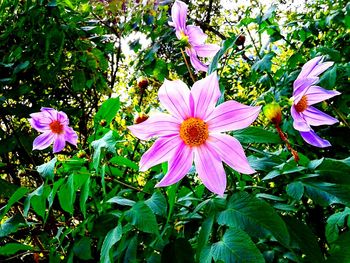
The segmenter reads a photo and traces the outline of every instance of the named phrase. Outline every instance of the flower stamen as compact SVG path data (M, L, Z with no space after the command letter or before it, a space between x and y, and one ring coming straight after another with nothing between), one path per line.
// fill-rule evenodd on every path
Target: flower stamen
M182 123L180 127L180 136L183 141L188 145L192 147L195 146L199 146L205 142L209 136L208 125L202 120L198 118L189 118L182 122Z
M62 124L57 120L52 121L49 125L49 126L52 132L58 134L62 134L64 130L64 128Z
M307 96L305 94L296 105L294 105L295 108L297 112L300 112L298 113L305 111L308 106Z

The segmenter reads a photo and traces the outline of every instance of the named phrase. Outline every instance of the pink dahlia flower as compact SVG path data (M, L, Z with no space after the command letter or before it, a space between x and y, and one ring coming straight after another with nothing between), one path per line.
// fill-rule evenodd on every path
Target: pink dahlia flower
M186 25L186 19L187 15L188 7L184 2L176 0L172 7L171 16L172 14L172 21L171 25L175 27L176 35L178 39L187 43L186 52L190 59L192 66L198 71L207 71L208 67L209 66L200 61L198 57L213 57L217 52L221 48L217 45L213 44L204 44L207 38L207 36L200 27L192 25Z
M177 80L171 81L166 80L160 88L158 95L161 103L171 115L160 113L152 116L144 122L129 127L132 133L137 137L143 140L147 140L155 136L159 137L148 151L144 153L140 161L140 171L145 171L151 167L166 161L168 162L168 172L156 186L159 187L168 186L177 182L185 176L191 168L194 161L199 178L209 190L222 196L226 187L226 176L222 162L223 161L234 169L241 173L250 174L255 172L250 166L241 145L238 140L222 132L246 128L257 118L261 107L253 107L244 105L232 100L215 106L220 95L219 85L216 73L215 72L205 78L194 83L191 92L183 81Z
M30 114L31 118L28 120L33 128L42 133L34 140L33 145L33 150L40 150L44 149L48 147L53 143L53 153L59 152L65 147L66 141L76 146L78 137L75 131L70 127L68 127L69 121L67 116L64 112L55 110L51 108L43 107L40 112Z
M331 125L338 122L338 120L328 115L314 107L312 105L333 97L340 94L338 91L328 90L322 88L318 86L315 86L319 80L318 76L334 64L331 62L323 62L323 57L319 56L312 59L305 64L293 85L293 95L292 99L294 100L291 110L291 114L294 120L293 125L294 128L299 131L303 139L308 143L314 146L323 148L331 145L328 141L318 136L310 126Z

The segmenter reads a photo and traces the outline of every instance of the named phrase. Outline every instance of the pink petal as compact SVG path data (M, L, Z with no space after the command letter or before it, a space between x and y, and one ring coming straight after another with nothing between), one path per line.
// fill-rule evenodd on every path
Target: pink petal
M191 90L191 95L193 99L194 106L192 110L193 110L193 117L198 117L203 120L207 118L212 112L215 108L216 103L220 96L221 95L219 87L219 84L216 71L206 77L194 83L194 84Z
M139 170L141 171L145 171L154 166L163 162L168 161L174 156L174 152L183 142L179 136L172 136L170 137L163 137L156 140L152 146L152 147L147 150L143 155L140 161L140 166Z
M182 142L182 143L177 146L174 150L173 154L174 153L173 157L169 160L168 165L168 172L163 178L156 186L157 187L162 187L171 185L177 182L183 178L188 172L192 166L193 160L193 153L192 148L188 146Z
M159 113L153 115L143 122L139 124L128 126L128 128L133 134L133 135L142 140L148 140L153 137L160 136L168 136L175 135L179 134L180 126L181 122L172 116L167 114Z
M297 78L303 78L308 77L308 76L310 73L317 65L321 60L322 58L322 56L318 56L318 57L313 58L303 65L302 69Z
M219 46L215 44L204 44L197 46L193 46L193 47L196 51L197 55L200 57L211 57L215 56L216 53L220 50L220 46Z
M301 135L304 140L311 145L322 148L327 147L332 145L326 140L320 137L312 130L311 130L307 132L300 132Z
M307 99L308 105L312 105L331 98L337 95L340 95L341 93L337 91L331 90L327 90L322 88L318 86L311 86L308 90L305 95L307 95Z
M212 113L205 121L207 122L209 131L212 132L224 132L234 130L242 129L248 127L258 116L262 106L249 106L239 103L235 101L231 100L223 103L216 107Z
M56 138L54 140L53 149L53 153L56 153L62 151L64 148L66 143L65 138L63 134L59 135L56 135Z
M293 88L294 89L293 94L294 103L296 104L299 102L303 95L305 95L310 86L316 83L319 79L317 78L304 78L300 79L296 79L298 80L294 81Z
M222 160L230 166L235 170L241 173L248 174L255 173L255 170L251 168L249 164L246 156L244 152L243 148L238 140L231 136L224 134L211 134L206 142L208 146L216 151Z
M314 107L310 106L306 108L306 110L302 112L302 114L305 120L309 125L314 126L327 125L331 125L336 123L339 121L335 118L334 118L323 112Z
M58 116L57 118L58 111L52 108L47 107L43 107L40 109L43 114L52 120L52 121L57 120Z
M319 76L321 74L334 64L334 62L322 62L324 63L320 63L316 66L314 68L309 74L309 76Z
M37 137L33 142L33 150L41 150L46 148L50 146L54 139L54 135L51 131L47 131Z
M226 175L224 170L223 165L218 154L210 146L208 147L205 143L200 146L194 148L195 157L194 158L196 169L199 177L205 186L211 191L221 196L223 196L226 186Z
M49 125L52 121L51 119L44 117L37 117L40 115L37 115L42 113L34 113L36 114L31 114L32 118L29 119L29 121L32 127L38 131L41 132L50 131L50 129Z
M291 114L294 121L293 120L293 125L294 129L298 130L299 131L307 131L311 130L310 126L308 124L304 119L300 113L296 111L294 105L292 105L291 110Z
M71 144L75 146L77 145L77 141L78 137L77 133L70 127L65 127L64 130L65 130L64 137L65 141L67 141Z
M64 112L60 111L58 112L57 113L57 120L63 125L69 125L69 120L67 116Z
M186 84L180 80L168 81L170 80L165 80L163 84L160 88L158 93L159 99L161 103L173 116L182 121L190 117L190 113L189 102L190 92Z
M186 25L186 19L188 7L184 2L180 1L175 1L175 3L173 4L171 13L172 17L172 21L173 21L172 25L175 27L176 31L185 31Z
M189 38L189 42L191 46L203 45L207 38L207 36L199 26L190 25L186 27L187 31L187 35Z
M207 72L209 66L200 61L194 49L190 50L191 49L186 48L186 52L189 56L190 57L190 61L192 65L195 69L197 71L202 71Z

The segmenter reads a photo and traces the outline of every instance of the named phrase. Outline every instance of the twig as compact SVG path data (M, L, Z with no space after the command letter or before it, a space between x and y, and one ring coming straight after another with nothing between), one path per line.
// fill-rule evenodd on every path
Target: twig
M186 56L182 48L180 49L181 51L181 53L183 57L189 73L192 80L194 82L196 81L193 75L192 76L192 72L187 60Z

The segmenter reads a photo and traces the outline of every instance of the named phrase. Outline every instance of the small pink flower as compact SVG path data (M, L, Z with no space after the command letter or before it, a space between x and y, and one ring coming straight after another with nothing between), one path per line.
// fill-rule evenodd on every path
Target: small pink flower
M188 7L184 2L176 0L172 7L172 11L171 13L173 22L169 24L175 27L177 39L184 41L188 44L186 48L186 52L190 59L192 66L198 71L207 71L209 66L200 61L198 57L213 57L217 52L221 48L217 45L213 44L204 44L207 38L207 36L200 27L191 25L186 26L186 19L187 15Z
M53 153L59 152L65 147L66 141L76 146L78 137L76 133L69 125L69 121L67 116L64 112L55 110L55 109L43 107L40 112L30 114L31 118L28 120L33 128L42 133L34 140L33 145L33 150L40 150L44 149L48 147L53 143Z
M291 108L291 114L294 120L293 127L300 132L301 135L304 140L311 145L323 148L331 145L328 141L318 136L310 126L331 125L336 123L339 121L310 105L312 105L333 97L340 94L338 91L328 90L322 88L318 86L315 86L319 80L318 76L334 64L331 62L323 62L322 56L319 56L312 59L305 64L293 85L293 104Z
M253 107L244 105L232 100L215 106L220 95L219 85L216 73L215 72L205 78L194 83L191 92L185 83L179 80L171 81L165 80L158 93L160 102L168 111L171 115L162 113L156 114L140 124L128 126L132 133L137 137L143 140L147 140L155 136L159 137L152 146L142 157L140 161L140 171L145 171L151 167L166 161L168 162L168 172L156 186L159 187L168 186L177 182L185 176L191 168L194 161L199 178L209 190L220 195L224 193L226 186L226 176L223 166L222 161L241 173L250 174L255 172L250 166L241 145L238 140L221 132L246 128L257 118L261 107Z

